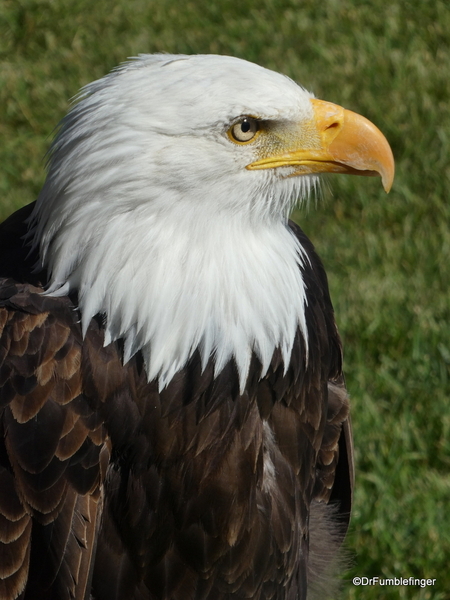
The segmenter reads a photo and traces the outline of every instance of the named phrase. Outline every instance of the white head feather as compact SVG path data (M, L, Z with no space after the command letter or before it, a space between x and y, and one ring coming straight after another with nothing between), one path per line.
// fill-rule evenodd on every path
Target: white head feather
M237 58L209 55L198 56L144 55L83 88L79 101L63 120L51 151L48 177L36 205L34 240L51 275L48 294L63 295L77 289L84 333L93 315L106 314L105 344L122 337L125 341L125 362L138 350L142 350L149 380L158 378L162 389L199 347L204 365L214 354L216 375L232 357L236 361L242 389L246 381L252 350L258 355L266 372L275 348L280 347L287 366L298 326L307 340L304 311L306 291L299 267L304 259L302 248L287 226L287 218L295 200L306 196L315 184L315 177L284 177L275 170L248 170L244 167L255 160L254 146L233 144L226 132L239 116L250 115L269 120L301 121L312 117L311 95L286 77Z

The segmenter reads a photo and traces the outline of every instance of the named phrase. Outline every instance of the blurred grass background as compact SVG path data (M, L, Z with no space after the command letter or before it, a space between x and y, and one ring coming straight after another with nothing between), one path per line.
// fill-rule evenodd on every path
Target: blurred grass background
M361 113L377 124L391 143L398 167L392 192L386 197L378 179L329 176L322 199L295 214L325 262L344 346L347 383L352 397L356 458L356 500L348 543L354 564L345 577L343 599L450 599L450 469L450 297L450 204L449 200L450 168L450 8L446 2L315 0L216 0L212 5L202 1L150 0L71 0L2 0L0 6L0 219L35 198L44 180L44 157L54 127L67 110L69 100L81 86L101 76L129 56L152 52L233 54L287 74L321 97ZM351 577L362 576L437 578L434 587L353 587Z

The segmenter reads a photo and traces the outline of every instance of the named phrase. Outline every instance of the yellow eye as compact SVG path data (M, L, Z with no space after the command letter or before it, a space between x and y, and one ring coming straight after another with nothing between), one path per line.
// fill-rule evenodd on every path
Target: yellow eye
M244 117L230 128L229 133L232 139L237 142L241 143L245 143L251 141L255 136L259 130L259 122L255 119L251 117Z

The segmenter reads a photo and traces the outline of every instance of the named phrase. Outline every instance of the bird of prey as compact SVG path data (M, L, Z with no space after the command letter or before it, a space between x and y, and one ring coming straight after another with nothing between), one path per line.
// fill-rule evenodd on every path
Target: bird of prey
M307 236L288 218L294 205L316 188L321 172L380 175L387 191L395 174L391 150L384 136L369 120L336 105L319 100L285 76L228 55L141 55L84 88L60 126L49 154L47 179L37 201L14 214L0 227L0 596L4 600L301 600L327 597L332 587L329 578L348 525L353 488L353 461L348 399L343 380L341 347L323 266Z

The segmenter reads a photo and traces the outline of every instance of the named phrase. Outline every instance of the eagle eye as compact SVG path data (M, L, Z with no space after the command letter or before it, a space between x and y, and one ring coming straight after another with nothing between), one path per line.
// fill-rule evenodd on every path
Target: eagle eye
M252 117L243 117L230 128L229 134L232 140L239 143L246 143L252 140L256 135L259 130L259 124L258 120Z

